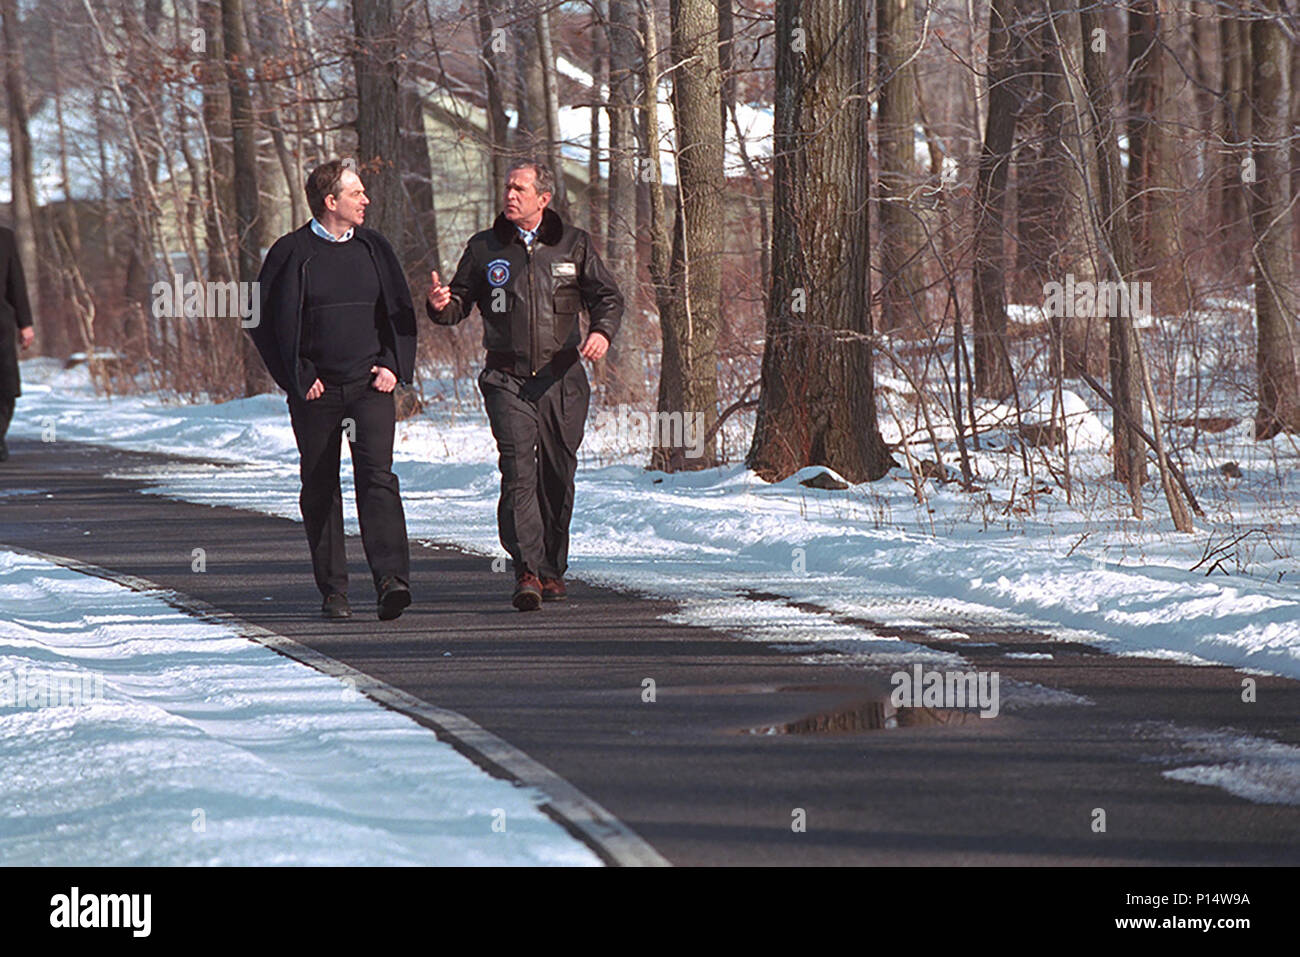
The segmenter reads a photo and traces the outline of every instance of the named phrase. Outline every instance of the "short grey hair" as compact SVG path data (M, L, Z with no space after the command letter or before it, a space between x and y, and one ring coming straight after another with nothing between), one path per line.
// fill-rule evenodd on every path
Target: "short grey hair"
M535 174L535 189L538 194L547 193L554 194L555 186L555 175L549 166L543 162L531 159L517 160L511 164L507 172L507 178L512 173L518 170L528 168L533 170Z

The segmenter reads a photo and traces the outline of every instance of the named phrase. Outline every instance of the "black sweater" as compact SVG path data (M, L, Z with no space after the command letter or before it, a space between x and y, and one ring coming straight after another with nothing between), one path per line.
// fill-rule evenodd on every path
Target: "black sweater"
M268 252L259 275L261 311L258 324L247 329L272 377L287 393L304 397L313 380L300 381L302 316L306 273L318 250L308 223L298 229L278 239ZM358 226L350 243L359 243L367 249L376 268L382 292L383 307L380 323L387 326L387 332L381 332L381 342L391 343L396 365L392 370L400 382L409 384L414 372L416 341L415 317L407 281L391 245L379 232Z
M300 383L309 384L316 378L333 385L351 382L369 376L372 367L377 364L395 371L396 361L390 344L381 342L388 325L383 321L381 284L367 248L351 240L336 244L314 235L310 238L315 251L306 271L303 323L300 346Z

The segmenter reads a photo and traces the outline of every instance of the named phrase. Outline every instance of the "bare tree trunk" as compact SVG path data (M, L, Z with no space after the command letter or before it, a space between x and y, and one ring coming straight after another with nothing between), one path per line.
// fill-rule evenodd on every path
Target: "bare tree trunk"
M398 36L402 38L400 61L403 65L398 74L399 87L401 174L406 211L402 253L403 265L414 270L420 281L433 269L442 270L435 199L434 173L430 155L424 108L415 77L410 66L419 55L408 38L415 33L409 9L398 26Z
M673 107L676 120L679 200L669 285L680 301L669 315L661 316L663 343L658 411L686 416L703 415L704 432L708 433L717 417L717 369L714 351L720 322L720 286L724 179L717 11L712 0L671 0L673 70ZM651 455L651 467L666 471L707 468L717 464L716 437L698 458L686 459L683 449L656 446Z
M558 117L558 98L554 50L552 44L549 10L543 5L537 12L536 29L542 74L545 109L546 151L547 162L555 175L555 193L550 204L560 215L565 216L570 212L562 163L561 140Z
M402 159L396 29L393 0L353 0L352 7L356 45L353 59L356 76L358 158L372 206L367 212L367 226L385 234L390 241L400 246L404 234L405 200L401 177Z
M536 8L530 3L527 7L522 3L513 9L514 17L512 32L514 43L514 87L517 117L516 132L516 150L520 155L535 156L544 149L547 132L545 80L538 48L538 36L532 12Z
M72 191L68 160L67 133L63 108L62 55L58 39L58 30L51 33L51 76L53 85L55 118L57 131L59 168L61 189L67 204L67 227L65 240L73 256L79 258L81 251L81 238L79 218L76 205L72 200Z
M107 138L105 119L106 108L104 101L108 91L96 91L94 97L95 139L100 202L103 213L103 242L106 256L111 261L116 261L118 250L116 238L116 217L113 203L112 184L114 180L110 172L106 146ZM90 363L93 372L93 357Z
M70 273L79 268L81 253L81 230L77 205L72 199L72 189L68 158L67 132L63 107L64 95L62 53L59 43L59 30L50 33L51 51L50 68L58 146L58 164L61 190L65 200L62 217L57 220L51 216L52 248L61 289L62 301L69 304L74 317L80 311L77 304L77 290ZM59 341L52 343L48 328L45 333L46 345L58 354L72 352L74 344L89 353L92 347L83 336L82 324L75 322L61 324ZM10 143L17 141L11 134ZM17 180L11 177L11 184Z
M1263 0L1263 9L1251 25L1251 38L1254 176L1247 183L1254 239L1253 254L1255 306L1257 315L1257 362L1259 401L1255 419L1255 437L1267 440L1282 431L1300 432L1300 385L1296 365L1296 326L1298 305L1293 272L1290 181L1288 137L1296 135L1290 112L1289 68L1286 37L1282 27L1283 8L1279 0Z
M1221 178L1221 216L1224 229L1219 260L1231 272L1235 272L1238 256L1250 227L1243 184L1243 169L1250 156L1252 110L1247 96L1251 77L1249 23L1240 13L1241 0L1226 0L1219 18L1220 52L1223 85L1221 131L1223 156Z
M725 130L729 113L735 101L737 86L733 63L734 27L734 15L732 0L717 0L719 31L719 65L722 77L722 88L721 92L722 110L721 121Z
M608 40L609 60L609 165L606 258L627 303L619 341L612 345L607 357L611 398L617 401L635 401L643 396L645 389L644 347L640 339L636 204L636 157L633 119L637 46L637 13L635 0L609 0Z
M1097 155L1098 193L1096 208L1096 230L1106 255L1107 273L1113 282L1126 283L1132 275L1134 259L1128 218L1124 209L1124 182L1121 170L1109 79L1104 60L1104 47L1099 48L1098 39L1105 37L1099 10L1093 6L1080 9L1084 74L1091 114L1090 123ZM1115 478L1127 485L1136 516L1142 516L1141 486L1147 476L1140 436L1133 426L1141 424L1138 372L1135 366L1135 336L1130 315L1115 314L1109 317L1109 362L1112 392L1123 415L1117 415L1113 428ZM1113 303L1111 313L1124 313Z
M919 329L925 316L925 278L921 255L925 240L912 194L920 182L915 156L916 103L915 98L917 41L914 0L879 0L877 7L877 64L879 89L877 127L879 154L879 213L881 260L881 331L891 332L905 328Z
M854 483L881 478L893 464L877 428L870 341L867 103L866 47L869 12L856 0L829 0L801 9L798 0L777 0L776 98L774 166L773 275L757 422L746 464L768 481L782 480L801 467L824 464ZM795 16L800 17L805 49L801 55L791 42Z
M1059 137L1049 154L1060 170L1057 189L1059 209L1056 219L1056 246L1049 261L1054 265L1051 278L1062 283L1071 275L1077 283L1097 281L1098 271L1089 242L1092 198L1096 195L1096 152L1090 126L1082 122L1088 110L1083 78L1081 32L1073 0L1050 0L1051 15L1044 32L1050 35L1055 54L1044 66L1044 90ZM1094 376L1105 376L1107 364L1105 341L1094 314L1080 315L1072 309L1064 316L1052 317L1054 332L1060 343L1058 355L1068 376L1082 371Z
M246 70L249 61L244 29L242 0L221 0L221 17L231 112L235 221L238 255L238 277L241 282L255 282L260 267L263 226L261 216L257 164L256 128ZM245 395L250 396L270 389L270 381L249 337L243 336L243 351ZM232 323L238 331L238 323Z
M505 48L501 39L505 34L497 34L493 19L495 5L492 0L478 0L478 36L487 97L488 134L490 153L490 168L487 194L489 198L496 197L503 188L506 176L508 146L506 140L508 125L501 85L501 74Z
M1192 68L1195 84L1193 94L1196 107L1197 153L1198 173L1203 173L1209 187L1199 192L1197 199L1199 221L1214 228L1219 209L1217 192L1214 187L1217 170L1219 166L1215 141L1217 130L1217 63L1214 58L1217 29L1208 0L1192 0L1180 14L1183 23L1190 21L1192 52Z
M143 22L137 19L135 5L122 2L121 15L128 41L125 49L124 76L124 118L135 130L135 146L130 155L129 174L132 212L124 289L126 304L123 333L127 343L136 345L151 375L160 367L155 363L152 333L158 323L154 322L147 304L158 253L165 253L161 243L155 248L155 237L159 235L161 209L156 195L161 147L161 137L156 116L156 86L151 75L156 67L156 61L145 37L156 36L161 20L161 0L146 0L142 7ZM167 368L166 339L163 335L161 342L163 353L160 368ZM169 270L170 261L161 264Z
M1296 38L1290 43L1291 59L1291 73L1290 77L1291 91L1291 124L1293 131L1300 122L1300 38ZM1291 176L1290 190L1293 198L1300 195L1300 135L1293 135L1290 154ZM1293 245L1300 245L1300 216L1293 215Z
M285 183L291 211L291 221L295 227L307 221L308 213L303 186L306 174L299 170L286 136L273 85L265 79L260 79L257 86L265 126L271 134L273 147ZM272 17L265 15L263 5L256 4L256 29L266 49L257 51L256 56L278 54L283 47L283 40ZM245 36L253 36L253 23L245 20ZM249 11L245 8L246 17Z
M1178 221L1172 196L1180 178L1172 167L1177 162L1165 124L1171 121L1162 45L1172 40L1167 14L1158 13L1157 0L1133 0L1128 11L1128 48L1129 68L1127 76L1129 166L1127 171L1130 221L1132 225L1136 258L1134 280L1151 282L1160 295L1159 311L1181 313L1187 308L1186 286L1181 280Z
M736 104L737 96L737 75L733 67L734 23L733 0L719 0L719 41L720 65L723 75L723 125L725 130L729 118L735 135L737 151L750 179L753 198L746 197L747 207L756 207L759 232L759 286L762 291L764 313L768 312L768 297L771 286L771 257L770 216L766 195L766 184L749 152L746 142L746 130L741 128Z
M1020 227L1020 241L1034 248L1017 252L1046 298L1046 282L1094 283L1096 272L1088 244L1089 202L1096 189L1089 180L1095 165L1095 149L1080 128L1080 117L1086 109L1083 91L1079 24L1073 0L1039 0L1045 19L1039 31L1042 94L1039 131L1042 137L1041 164L1032 181L1019 180L1016 187L1021 198L1028 189L1042 194L1033 204L1041 220L1029 228ZM1053 338L1053 375L1061 377L1084 371L1094 376L1104 376L1106 366L1105 341L1092 315L1079 315L1073 308L1049 317ZM1028 277L1021 277L1030 296Z
M417 268L421 276L433 269L441 270L441 263L432 165L429 154L423 104L413 80L403 79L400 91L402 118L401 141L403 196L408 208L402 253L404 266Z
M974 235L973 308L976 395L999 399L1011 397L1014 385L1006 342L1004 219L1007 180L1019 109L1028 88L1023 30L1015 0L993 0L989 30L989 70L988 117L977 179Z
M1291 59L1291 74L1290 78L1291 88L1291 124L1293 131L1300 122L1300 38L1296 38L1290 43ZM1292 197L1300 196L1300 134L1292 137L1290 158L1291 170L1291 182L1290 187ZM1300 245L1300 216L1293 215L1293 245Z
M293 61L296 71L295 90L298 100L299 150L305 137L311 145L311 165L315 166L333 155L332 134L326 127L321 105L316 71L310 67L317 59L310 5L297 3L292 0L279 0L289 30ZM200 4L211 0L198 0Z
M641 109L646 147L645 160L649 183L649 227L651 252L649 266L661 329L667 316L676 308L676 302L669 284L672 250L668 224L660 158L660 132L658 122L658 89L660 62L654 0L638 0L638 11L643 41L643 76Z
M234 164L230 118L230 91L224 68L225 48L221 28L220 0L198 0L199 22L207 37L208 59L200 64L201 75L203 132L205 137L207 178L205 185L205 230L208 278L215 282L230 281L235 273L232 251L225 225L234 208Z
M1038 19L1051 11L1043 10L1038 13L1028 11L1034 20L1027 26L1023 40L1027 75L1023 81L1023 96L1017 116L1019 139L1014 151L1015 257L1008 283L1014 302L1032 302L1039 298L1048 274L1060 209L1059 169L1056 163L1055 147L1059 144L1060 115L1048 97L1053 91L1056 52L1050 30L1044 30ZM1048 5L1039 0L1040 7Z
M603 224L608 198L602 182L601 167L602 155L600 137L602 111L608 126L612 120L612 109L601 89L610 87L610 51L609 0L593 0L592 8L591 33L592 54L591 61L590 121L588 135L588 185L586 198L587 230L598 243L602 254L607 256L606 233ZM609 176L613 177L612 129L606 159L610 165Z

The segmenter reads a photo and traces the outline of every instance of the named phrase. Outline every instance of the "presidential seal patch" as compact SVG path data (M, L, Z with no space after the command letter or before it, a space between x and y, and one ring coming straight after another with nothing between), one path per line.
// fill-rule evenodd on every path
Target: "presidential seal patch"
M486 271L487 279L490 285L494 287L502 287L510 280L510 268L509 261L505 259L496 259L487 264Z

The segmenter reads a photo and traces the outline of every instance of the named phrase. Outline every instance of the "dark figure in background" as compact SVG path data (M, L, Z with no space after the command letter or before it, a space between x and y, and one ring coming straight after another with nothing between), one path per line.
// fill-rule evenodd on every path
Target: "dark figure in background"
M0 227L0 290L4 291L0 303L0 463L9 459L9 453L5 440L15 407L15 400L21 393L17 356L19 342L23 351L30 348L34 340L33 324L23 270L18 254L15 234L11 229Z
M392 247L381 234L362 225L368 200L361 180L349 162L334 160L315 169L307 179L306 192L313 219L280 239L270 248L259 275L261 311L259 324L249 330L271 376L285 392L301 460L301 508L317 585L323 596L322 612L326 618L350 618L342 502L339 476L342 433L347 431L352 453L358 516L364 548L378 596L378 617L383 620L395 619L410 604L408 539L397 476L392 472L396 383L410 383L415 361L416 331L413 306L406 280Z
M585 231L563 222L549 206L554 190L553 172L543 163L525 161L511 167L505 186L504 209L491 228L471 237L449 287L433 271L425 310L435 323L452 326L465 318L476 304L483 319L486 362L478 380L498 450L502 480L498 514L500 540L512 559L517 582L511 601L520 611L537 609L542 601L563 600L578 448L583 437L591 389L579 356L595 361L605 354L620 324L625 301ZM590 315L589 331L584 340L578 318L584 308Z

